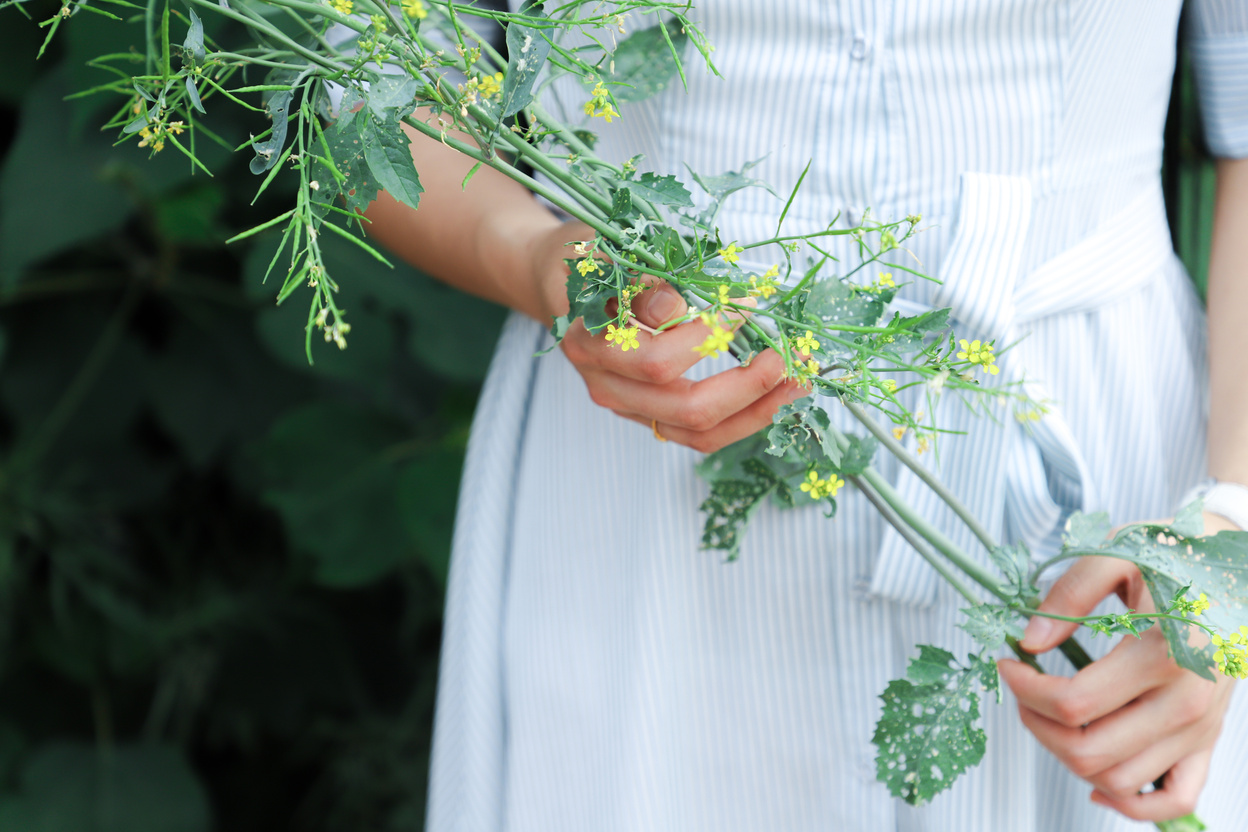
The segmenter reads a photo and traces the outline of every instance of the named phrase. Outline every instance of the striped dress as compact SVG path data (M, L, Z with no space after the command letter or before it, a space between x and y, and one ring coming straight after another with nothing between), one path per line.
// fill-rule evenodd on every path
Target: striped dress
M428 819L431 832L752 832L763 830L1046 832L1147 828L1089 803L1090 787L1070 775L1021 727L1013 701L984 703L988 748L983 764L921 809L893 800L874 777L872 734L883 689L925 642L967 653L956 600L882 524L860 494L843 490L834 521L817 508L758 512L736 563L699 549L703 485L693 473L699 456L591 404L579 376L559 353L534 358L550 342L540 326L514 315L505 328L478 410L462 490L447 604ZM695 8L723 78L693 68L688 85L623 109L598 146L608 158L645 154L644 166L662 173L721 173L761 159L753 174L786 192L814 160L787 222L791 232L815 231L829 222L922 214L924 229L896 260L942 278L941 286L919 281L901 292L909 307L953 306L959 335L1017 343L1002 371L1051 403L1051 414L1029 432L1012 419L972 419L954 397L941 399L937 420L968 433L942 439L939 471L997 535L1049 552L1063 517L1074 509L1107 510L1117 523L1166 515L1204 471L1205 372L1203 311L1170 247L1158 180L1181 0L702 0ZM1187 11L1210 141L1219 156L1248 156L1248 0L1199 0ZM1244 829L1248 703L1241 685L1199 810L1215 832ZM731 196L719 221L724 241L770 237L783 203L760 189ZM970 551L976 545L900 472L881 460L884 472ZM580 121L585 89L562 80L552 86L547 107ZM689 375L704 377L729 365L705 360Z

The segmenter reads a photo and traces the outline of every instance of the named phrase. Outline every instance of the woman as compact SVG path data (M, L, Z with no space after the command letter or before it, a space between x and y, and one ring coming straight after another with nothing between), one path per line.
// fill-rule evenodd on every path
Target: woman
M1073 679L1038 675L1010 660L1000 666L1019 707L985 705L989 748L983 764L927 807L911 809L875 782L870 741L880 693L922 641L967 651L956 603L913 565L857 493L846 494L832 523L817 510L760 511L736 564L700 550L698 456L764 428L776 408L807 392L781 377L781 359L766 353L746 367L696 360L703 325L686 324L626 354L577 329L550 358L532 356L550 344L544 327L564 309L564 243L592 236L583 226L564 225L508 180L483 170L460 192L469 163L431 142L414 145L426 195L414 215L384 197L370 211L373 235L432 274L513 308L479 410L463 486L448 606L428 827L433 830L1116 830L1189 812L1209 777L1199 809L1215 829L1235 829L1244 807L1234 778L1244 720L1234 708L1213 768L1209 765L1232 691L1176 669L1156 632L1125 642ZM959 333L1027 335L1015 351L1029 378L1043 380L1056 409L1050 434L949 437L941 454L965 462L967 496L993 526L1040 549L1054 545L1057 522L1070 508L1106 508L1117 523L1167 515L1205 468L1203 316L1169 245L1157 179L1180 0L1049 2L994 0L863 2L706 0L696 8L723 79L691 71L689 86L625 108L598 147L610 159L642 154L658 173L719 173L763 157L753 174L784 191L815 160L787 224L795 232L815 231L835 216L925 217L910 251L944 286L910 285L902 294L917 303L954 303ZM1220 163L1216 236L1210 271L1208 471L1220 480L1248 483L1248 386L1242 384L1248 334L1235 317L1248 307L1248 161ZM1189 10L1213 148L1221 157L1248 157L1248 1L1200 0ZM1059 580L1046 609L1080 615L1117 590L1131 607L1143 603L1137 575L1115 563L1086 560ZM734 195L719 222L724 241L770 236L782 204L760 190ZM681 313L680 298L660 286L634 301L636 318L653 327ZM587 94L573 82L555 85L552 106L574 120ZM1047 651L1069 632L1034 621L1024 645ZM1141 795L1139 789L1167 771L1164 789ZM1209 530L1234 526L1207 514Z

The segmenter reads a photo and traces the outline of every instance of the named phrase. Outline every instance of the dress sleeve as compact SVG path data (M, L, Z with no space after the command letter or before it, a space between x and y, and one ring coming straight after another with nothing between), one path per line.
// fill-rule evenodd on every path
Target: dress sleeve
M1229 158L1248 158L1248 0L1189 0L1188 19L1191 52L1198 85L1207 141L1214 156Z

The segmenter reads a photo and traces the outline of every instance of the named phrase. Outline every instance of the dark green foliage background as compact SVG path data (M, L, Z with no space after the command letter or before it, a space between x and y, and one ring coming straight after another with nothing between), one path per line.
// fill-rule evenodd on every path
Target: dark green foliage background
M304 294L275 308L276 285L259 283L275 240L264 236L227 249L221 241L288 208L282 181L254 205L248 156L198 145L214 179L196 173L171 147L154 159L97 131L110 100L63 98L107 79L85 63L97 54L140 50L140 29L81 13L68 22L43 60L33 60L43 33L10 9L0 12L0 829L4 832L378 832L421 829L451 518L472 408L503 313L402 267L391 272L335 238L324 241L353 329L346 352L315 341L315 367L303 355ZM1194 125L1191 83L1183 74L1169 129L1166 179L1177 243L1193 274L1204 276L1212 180ZM263 119L211 101L211 126L234 143L264 128ZM35 16L50 16L60 3L45 3Z
M280 212L293 199L282 180L251 207L258 179L247 170L249 152L232 155L201 140L196 148L216 177L207 178L170 147L154 158L97 130L114 98L62 99L107 78L84 63L99 54L141 49L141 29L81 13L64 24L47 56L34 61L43 31L10 8L0 12L0 594L0 830L7 832L194 832L418 830L422 824L442 606L455 498L472 409L503 312L403 268L389 270L328 234L324 245L353 328L346 352L315 340L313 368L302 353L307 292L276 308L276 284L259 282L276 241L264 236L227 248L220 241ZM211 126L235 144L264 129L264 119L218 99L210 102ZM32 9L46 18L60 3Z

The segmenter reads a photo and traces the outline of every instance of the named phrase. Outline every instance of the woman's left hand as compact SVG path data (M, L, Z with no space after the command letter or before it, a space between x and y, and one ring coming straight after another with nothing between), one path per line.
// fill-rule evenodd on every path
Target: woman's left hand
M1233 680L1221 676L1215 684L1179 667L1170 657L1161 629L1155 625L1137 638L1125 637L1109 654L1070 677L1041 674L1019 661L1000 660L1000 674L1018 699L1021 719L1038 740L1073 772L1093 785L1092 800L1137 820L1166 820L1192 813L1206 779L1212 753L1233 688ZM1129 608L1142 611L1155 609L1139 571L1130 562L1104 557L1081 558L1055 583L1039 610L1069 616L1087 616L1111 591ZM1076 624L1036 616L1031 619L1022 642L1023 648L1038 655L1054 648L1074 632ZM1236 528L1221 516L1206 513L1206 533ZM1139 790L1165 774L1164 787L1142 794Z

